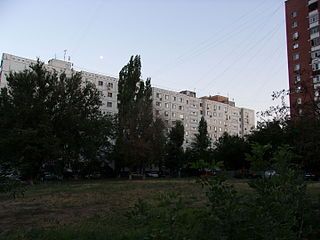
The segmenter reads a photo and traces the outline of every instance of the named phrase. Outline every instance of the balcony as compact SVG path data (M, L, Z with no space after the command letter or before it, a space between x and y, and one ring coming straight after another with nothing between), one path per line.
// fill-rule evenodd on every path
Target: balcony
M310 40L315 39L315 38L320 37L320 33L318 32L314 33L313 32L310 36Z
M308 2L308 6L316 2L318 2L318 0L309 0Z
M313 22L309 24L309 28L313 28L319 26L319 21L314 21L316 22Z
M320 50L320 45L312 47L311 48L312 53L314 51Z
M308 6L318 1L319 0L309 0L308 2Z

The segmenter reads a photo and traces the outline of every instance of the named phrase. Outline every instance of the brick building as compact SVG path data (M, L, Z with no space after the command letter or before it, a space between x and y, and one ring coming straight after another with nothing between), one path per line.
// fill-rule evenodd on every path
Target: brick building
M287 43L288 65L290 97L290 111L293 119L302 116L309 116L315 114L315 109L320 99L319 95L320 81L320 45L319 22L319 5L318 0L288 0L285 2L286 12L286 21Z

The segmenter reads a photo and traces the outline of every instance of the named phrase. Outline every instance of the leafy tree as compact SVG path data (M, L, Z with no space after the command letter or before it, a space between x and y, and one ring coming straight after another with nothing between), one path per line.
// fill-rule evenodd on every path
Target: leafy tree
M97 158L100 148L106 144L105 137L106 129L110 129L110 121L103 117L99 109L102 104L97 90L93 84L82 82L80 73L75 73L69 78L64 74L59 75L55 72L47 71L39 60L27 70L17 73L11 73L8 77L8 87L1 91L0 102L0 129L1 161L2 165L8 165L12 168L18 169L24 178L33 179L37 177L41 168L45 165L53 165L62 171L65 166L75 168L81 162L93 161Z
M151 154L152 128L153 123L152 106L152 91L150 79L147 79L145 83L141 80L141 63L140 56L132 56L129 62L119 73L118 91L118 134L116 142L116 152L117 168L128 167L132 170L138 169L142 172L146 165L150 163L148 160Z
M202 115L198 128L198 132L199 133L195 134L195 138L193 142L191 144L191 151L194 164L195 163L201 161L205 162L206 163L210 163L212 159L211 142L211 141L208 134L207 127L207 123Z
M166 137L165 132L165 125L162 119L158 118L154 121L152 131L152 152L151 159L152 163L159 167L159 170L162 171L165 164L164 160L165 156Z
M168 169L170 169L171 174L177 174L179 170L183 165L183 155L184 151L182 146L184 141L184 127L182 122L181 121L177 121L175 125L171 130L169 134L169 138L166 147L166 149L165 164Z
M221 137L219 139L214 145L215 145L214 152L214 156L215 160L219 162L223 162L224 167L228 170L237 170L250 167L249 166L246 160L245 154L249 152L250 151L250 147L246 141L242 138L238 136L232 136L226 133L223 133L225 134Z

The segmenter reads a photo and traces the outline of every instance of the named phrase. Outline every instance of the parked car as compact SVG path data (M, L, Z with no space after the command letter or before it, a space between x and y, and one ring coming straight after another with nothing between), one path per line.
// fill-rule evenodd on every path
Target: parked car
M62 180L63 178L63 177L50 172L43 172L41 176L41 181L53 181Z
M309 181L317 181L319 180L319 176L318 176L315 174L311 172L307 171L304 173L304 180Z
M278 174L276 172L275 170L266 170L264 173L265 178L270 178Z
M149 177L155 178L159 178L160 176L159 172L155 171L149 171L151 172L146 172L146 176Z

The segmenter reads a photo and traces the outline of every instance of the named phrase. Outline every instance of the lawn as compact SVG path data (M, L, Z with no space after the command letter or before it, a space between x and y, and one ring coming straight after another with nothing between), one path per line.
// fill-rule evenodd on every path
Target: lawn
M119 239L123 239L124 233L135 232L134 226L127 220L126 213L137 203L138 199L145 199L151 202L162 194L176 193L184 199L186 204L195 209L200 206L205 206L207 200L199 182L194 179L163 179L159 180L141 180L133 181L115 180L83 181L41 184L28 187L24 197L20 197L14 200L0 194L0 239ZM245 194L249 193L250 189L245 181L230 181L234 185L236 189ZM308 183L308 192L316 199L320 192L320 183Z

